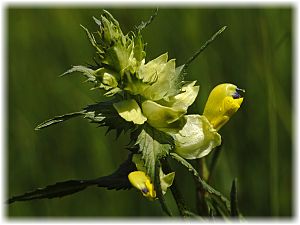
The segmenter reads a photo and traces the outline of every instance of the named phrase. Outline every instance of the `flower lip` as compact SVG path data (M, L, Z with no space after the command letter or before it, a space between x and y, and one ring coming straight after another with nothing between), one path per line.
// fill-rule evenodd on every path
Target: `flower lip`
M245 90L244 89L236 88L236 90L233 94L232 97L235 99L242 98L242 96L240 92L246 93L245 92Z
M140 190L145 194L147 194L149 192L147 188L144 188Z

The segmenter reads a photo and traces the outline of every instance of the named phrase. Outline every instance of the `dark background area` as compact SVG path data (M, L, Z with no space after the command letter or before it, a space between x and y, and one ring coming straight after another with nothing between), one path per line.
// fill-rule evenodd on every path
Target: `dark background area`
M246 89L245 98L240 110L220 131L224 145L212 181L214 187L228 197L232 180L238 178L238 193L240 210L245 217L289 217L294 215L293 208L295 193L293 189L293 89L292 84L293 74L293 7L283 5L276 7L219 7L197 6L186 8L159 7L158 17L143 32L144 39L147 44L147 62L167 51L170 58L176 58L177 65L183 64L214 33L226 24L228 29L204 51L189 67L187 80L197 80L201 90L190 112L201 114L210 90L219 83L229 82ZM6 45L8 114L6 155L7 161L7 188L6 197L19 194L60 181L71 179L86 179L106 175L115 170L127 157L128 152L125 148L129 140L127 135L122 135L116 142L114 132L105 136L106 128L100 128L80 118L40 131L34 131L36 125L54 116L75 111L89 104L103 100L102 93L96 90L90 91L90 84L82 83L83 79L78 73L71 77L57 78L72 66L92 62L94 52L80 24L95 32L98 28L91 17L100 17L103 6L97 5L85 8L73 7L24 7L11 5L6 8ZM15 203L7 207L7 216L12 217L43 217L148 216L164 216L158 201L150 202L135 190L125 191L111 191L101 188L90 188L85 191L59 199ZM125 34L142 21L146 21L154 12L155 8L113 8L105 7L119 22ZM191 208L195 210L195 186L192 178L181 166L173 165L180 182L180 188ZM176 206L170 193L166 193L167 203L175 210Z

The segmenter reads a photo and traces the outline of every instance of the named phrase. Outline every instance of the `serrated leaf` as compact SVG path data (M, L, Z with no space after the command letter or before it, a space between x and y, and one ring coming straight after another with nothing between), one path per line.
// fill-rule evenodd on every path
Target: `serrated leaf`
M178 161L179 162L189 170L199 183L203 189L209 193L212 199L213 199L218 203L219 207L219 210L222 206L223 211L227 211L226 212L222 212L230 215L230 204L229 200L220 193L220 192L216 190L205 182L199 175L198 173L191 164L177 154L175 153L170 153L171 157Z
M55 117L44 122L38 125L35 129L38 130L48 127L52 125L57 124L78 116L82 116L86 119L90 120L92 123L96 123L100 126L104 126L108 127L108 132L112 130L116 130L117 134L117 138L122 132L126 132L130 129L134 128L134 124L130 122L125 121L122 117L121 118L115 109L114 110L113 104L119 100L115 99L109 101L96 103L97 104L89 105L82 110L78 112L70 113Z
M133 128L134 128L134 124L123 119L118 113L113 106L114 103L118 102L118 100L114 99L113 100L104 102L100 102L96 104L90 105L85 108L84 109L86 113L85 118L89 119L91 122L99 124L100 126L104 126L108 127L108 132L111 130L116 130L117 134L117 138L122 132L125 132Z
M157 161L170 153L168 152L174 148L174 142L173 138L169 135L154 128L146 124L145 124L139 135L138 134L136 145L137 143L139 147L139 151L142 153L142 159L143 159L145 163L146 171L147 175L153 180L155 179L155 166Z
M132 155L130 154L127 160L121 164L115 172L110 175L101 177L96 179L84 180L70 180L62 182L59 182L55 184L46 186L45 188L40 188L30 192L10 198L7 203L11 204L17 201L27 201L37 199L43 199L47 198L49 199L53 198L62 197L76 193L82 191L88 187L93 186L104 187L110 190L113 189L119 190L122 189L130 189L131 185L128 179L128 174L131 172L136 170L135 164L131 161Z
M95 73L94 75L95 71L94 70L87 67L86 66L78 65L79 66L74 66L70 69L61 75L59 76L64 76L68 74L70 74L74 72L81 72L87 79L87 81L94 82L94 83L98 82L96 80Z
M85 112L83 111L78 112L70 113L59 116L57 116L42 123L38 125L35 129L35 130L39 130L55 124L63 122L72 118L74 118L80 116L85 115Z

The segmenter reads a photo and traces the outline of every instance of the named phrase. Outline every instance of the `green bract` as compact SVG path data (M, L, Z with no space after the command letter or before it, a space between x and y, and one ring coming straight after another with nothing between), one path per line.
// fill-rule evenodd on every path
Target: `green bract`
M191 82L184 85L183 86L180 93L174 96L165 97L159 101L155 102L150 100L147 100L142 103L142 109L144 114L148 119L148 123L154 127L159 128L164 128L169 127L171 123L175 122L177 120L182 116L187 113L188 108L195 100L198 94L199 90L199 86L194 86L197 81Z
M175 152L187 159L191 159L200 158L205 156L210 153L213 148L221 144L221 137L209 122L205 116L195 115L185 115L181 120L177 127L166 129L163 131L169 134L174 137L175 143Z
M130 81L136 76L137 72L145 57L144 45L140 31L134 32L124 35L117 21L113 18L111 14L104 10L104 14L98 19L94 18L95 22L99 25L99 30L92 34L88 29L82 26L86 32L89 39L92 45L96 50L97 57L95 59L96 65L87 67L85 66L75 66L64 74L75 72L82 72L87 77L87 81L94 83L94 88L100 88L107 91L106 96L112 96L123 91Z
M144 65L144 60L136 73L135 79L124 88L134 95L138 94L142 96L146 99L150 99L156 101L168 96L171 96L175 94L179 91L178 89L179 81L180 83L179 75L175 73L175 60L168 60L168 54L166 53L162 55L151 61Z

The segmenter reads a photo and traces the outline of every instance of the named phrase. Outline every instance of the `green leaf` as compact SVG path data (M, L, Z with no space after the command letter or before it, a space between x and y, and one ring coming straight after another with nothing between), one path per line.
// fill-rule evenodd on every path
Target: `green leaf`
M74 66L70 69L61 75L62 76L75 72L79 72L83 74L87 79L86 82L89 82L94 83L94 87L90 89L92 90L101 88L107 91L104 95L109 97L121 91L121 90L118 86L119 74L109 69L102 67L95 70L92 69L88 67L80 65L77 66Z
M55 124L63 122L72 118L74 118L80 116L85 115L85 112L83 111L79 111L81 112L75 112L62 115L61 116L57 116L42 123L38 125L35 129L35 130L39 130Z
M99 47L94 36L92 36L94 35L90 33L89 30L82 25L80 25L85 31L89 39L89 40L93 47L95 47L98 52L98 53L102 54L105 52L100 48ZM95 22L96 21L95 19L97 18L94 18Z
M230 215L230 204L229 200L225 197L219 192L206 183L199 175L198 173L191 164L177 154L175 153L170 153L171 157L178 161L179 162L189 170L199 183L205 191L207 191L213 199L217 202L219 206L224 208L226 211L226 213Z
M138 32L142 31L142 30L152 23L152 22L157 15L158 13L158 9L157 7L155 11L151 17L147 20L149 21L144 22L143 20L140 24L140 25L137 26L136 29Z
M117 133L117 137L122 133L134 128L134 123L125 121L122 117L119 116L118 112L114 109L113 104L117 102L117 98L109 101L104 102L100 102L96 104L90 105L84 108L84 110L77 112L65 114L66 115L57 116L42 123L37 126L34 130L39 130L55 124L57 124L78 116L82 116L87 119L94 123L99 124L99 126L104 126L108 127L108 132L115 129Z
M137 61L140 62L145 58L146 54L145 50L144 52L145 44L143 42L142 36L140 32L138 32L136 36L134 38L134 49L133 47L134 59L135 57Z
M131 161L132 155L130 154L127 160L121 164L117 170L110 175L94 179L86 180L70 180L62 182L59 182L55 184L46 186L45 188L40 188L30 192L10 198L7 203L11 204L17 201L27 201L37 199L43 199L48 198L48 199L66 196L82 191L88 187L93 186L104 187L110 190L113 189L119 190L124 189L129 189L132 187L128 179L128 174L131 172L136 170L135 164Z
M230 193L230 197L231 215L233 217L240 217L241 215L238 208L238 204L237 191L237 178L235 178L232 183L231 191Z
M74 66L70 69L61 75L59 76L64 76L68 74L70 74L74 72L81 72L87 79L87 81L95 83L98 81L96 81L95 72L94 70L84 66L80 65L76 66Z
M147 176L148 174L152 181L153 180L155 179L155 172L156 162L163 157L169 154L169 151L173 149L174 147L174 142L173 138L169 135L154 128L146 124L145 124L139 135L138 135L136 144L138 144L139 148L139 150L142 154L142 159L143 159L145 163L146 170Z
M89 119L92 123L96 123L100 126L104 126L108 127L107 133L108 132L112 130L116 130L117 134L117 137L122 133L134 128L134 124L123 119L114 108L113 104L119 101L118 99L114 99L109 101L104 102L100 102L96 104L90 105L85 108L84 109L86 113L85 118Z
M118 28L119 28L119 23L107 10L103 10L104 14L109 20L113 24Z
M83 190L90 185L90 184L83 180L68 180L70 181L59 182L55 184L46 186L45 188L41 188L37 189L34 191L28 192L24 194L12 197L6 202L10 204L18 201L27 201L37 199L49 198L48 199L70 195Z

